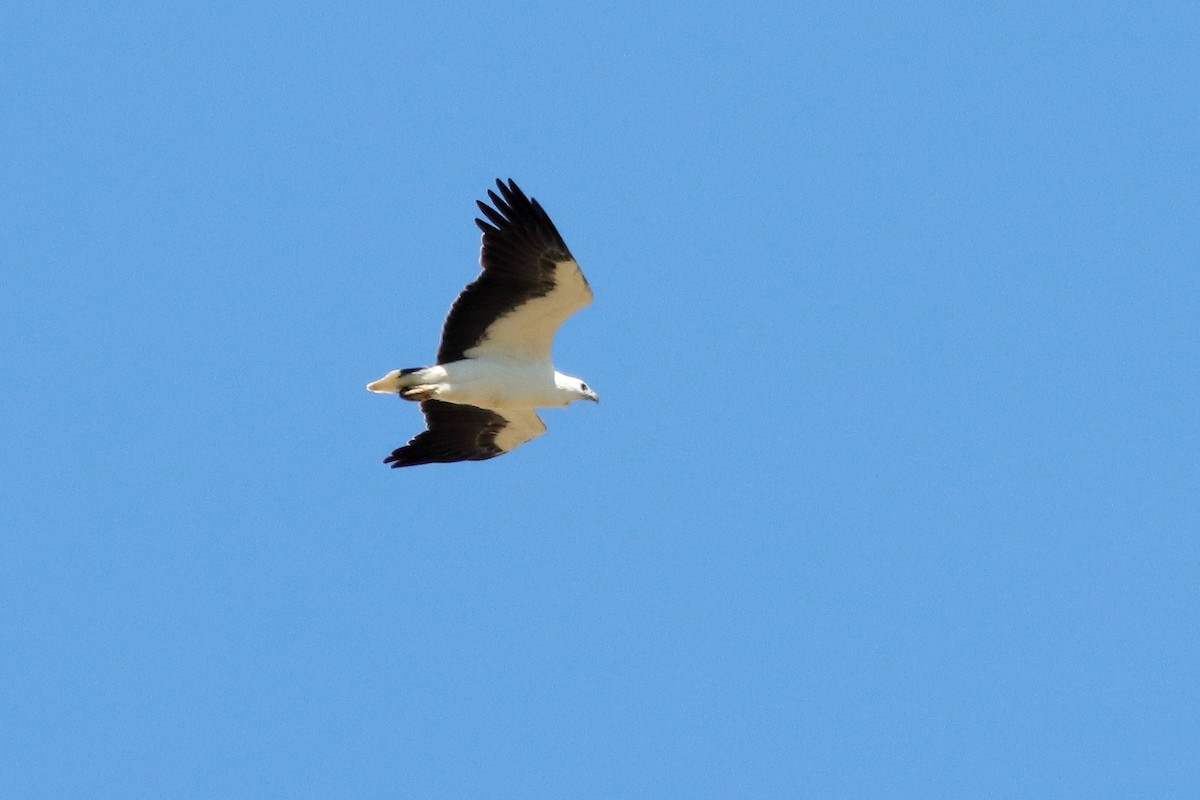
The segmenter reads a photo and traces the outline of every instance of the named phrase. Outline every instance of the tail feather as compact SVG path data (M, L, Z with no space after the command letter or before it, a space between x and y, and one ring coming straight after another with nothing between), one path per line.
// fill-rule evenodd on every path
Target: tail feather
M422 384L422 372L428 367L419 367L394 370L378 380L368 384L367 389L373 392L387 394L403 394L404 390Z

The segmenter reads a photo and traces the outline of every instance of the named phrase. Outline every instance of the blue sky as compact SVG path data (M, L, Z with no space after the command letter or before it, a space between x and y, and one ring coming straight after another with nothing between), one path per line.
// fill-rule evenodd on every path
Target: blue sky
M1200 793L1200 615L1197 320L1200 315L1200 61L1195 3L346 4L41 4L0 14L0 337L1 501L0 794L11 798L290 797L738 798L1193 797ZM495 461L389 471L380 460L422 427L416 407L362 389L387 370L430 362L448 303L478 269L474 203L497 177L513 177L548 209L594 286L597 302L563 327L555 362L599 390L604 404L545 412L549 435Z

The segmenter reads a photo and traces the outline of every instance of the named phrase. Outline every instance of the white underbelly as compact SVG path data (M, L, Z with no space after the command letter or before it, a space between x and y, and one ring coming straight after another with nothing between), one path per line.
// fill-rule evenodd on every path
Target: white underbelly
M438 399L490 408L524 408L562 405L562 400L555 384L553 366L539 364L491 362L465 360L445 365L446 382L438 393Z

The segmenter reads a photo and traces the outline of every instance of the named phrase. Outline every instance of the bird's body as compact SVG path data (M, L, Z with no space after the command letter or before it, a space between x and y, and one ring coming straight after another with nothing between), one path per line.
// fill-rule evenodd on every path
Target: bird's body
M495 409L565 406L580 397L569 388L564 389L563 381L575 380L557 372L549 362L542 363L502 357L465 359L446 364L401 371L391 379L386 377L367 386L371 391L400 394L404 399L441 401Z
M592 301L591 289L553 224L537 201L527 198L511 179L507 184L497 181L500 194L488 193L495 208L477 204L489 221L475 220L483 232L480 276L460 293L446 318L436 365L395 370L366 386L370 390L420 402L429 428L384 460L395 467L428 463L487 459L506 452L546 431L534 409L541 407L565 406L575 400L600 398L581 380L554 370L550 355L554 333L566 318Z

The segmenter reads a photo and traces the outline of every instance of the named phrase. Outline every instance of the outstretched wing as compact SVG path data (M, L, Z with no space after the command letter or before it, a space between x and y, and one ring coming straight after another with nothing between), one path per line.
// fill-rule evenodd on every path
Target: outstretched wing
M579 267L550 218L536 200L528 198L510 178L507 184L497 179L498 192L487 192L494 208L481 201L477 204L488 221L475 219L483 233L480 261L483 272L457 297L445 321L437 357L440 364L467 358L485 358L496 356L549 361L552 339L564 319L592 302L592 292Z
M495 410L435 400L428 400L421 403L428 429L415 437L405 446L395 450L384 462L395 468L431 463L445 463L469 460L486 460L505 453L545 432L545 425L533 409L509 409Z

